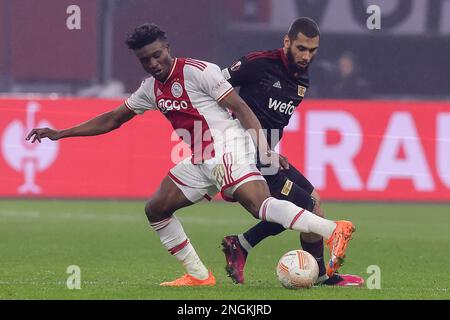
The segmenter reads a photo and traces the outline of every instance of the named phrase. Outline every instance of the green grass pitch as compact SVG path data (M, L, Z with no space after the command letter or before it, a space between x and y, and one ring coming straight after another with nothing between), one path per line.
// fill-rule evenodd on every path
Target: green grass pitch
M161 281L170 281L183 274L182 266L161 246L158 236L150 229L143 211L144 201L86 201L0 200L0 299L168 299L172 300L209 299L262 299L266 300L291 299L450 299L450 278L448 274L450 262L450 205L413 204L325 203L324 208L328 217L334 219L349 219L355 223L357 230L348 250L346 263L340 273L354 273L368 278L367 268L372 265L380 266L381 273L381 289L316 287L308 290L289 290L282 288L276 277L275 266L282 254L299 246L298 234L292 230L275 237L268 238L252 251L247 262L245 285L235 285L226 275L224 269L224 257L220 249L220 242L224 235L242 232L257 221L236 204L202 202L176 213L203 261L215 273L218 283L215 287L195 288L165 288L158 285ZM65 284L69 276L66 269L71 265L78 265L81 271L81 290L69 290Z

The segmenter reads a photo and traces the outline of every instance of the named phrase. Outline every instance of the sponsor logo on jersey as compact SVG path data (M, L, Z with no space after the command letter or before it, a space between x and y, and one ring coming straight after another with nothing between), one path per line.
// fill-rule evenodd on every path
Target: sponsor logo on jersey
M292 188L293 184L293 182L292 181L288 179L285 183L281 191L281 195L282 194L286 196L288 196Z
M294 111L296 106L295 106L293 101L290 101L287 103L270 98L269 101L269 109L274 109L272 110L278 111L285 114L292 115Z
M231 71L237 71L240 67L242 63L240 62L242 61L237 61L235 62L234 62L230 68Z
M306 87L299 85L298 86L298 95L302 97L304 97L306 91Z
M174 82L171 87L171 91L172 95L176 98L180 98L181 97L183 93L183 89L182 85L178 82Z
M158 100L158 107L162 113L166 113L169 111L176 110L178 111L182 109L188 109L188 103L185 101L181 101L166 99L162 99Z

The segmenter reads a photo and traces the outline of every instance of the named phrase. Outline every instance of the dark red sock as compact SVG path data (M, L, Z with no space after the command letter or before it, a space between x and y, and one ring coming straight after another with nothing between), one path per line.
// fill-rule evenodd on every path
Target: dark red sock
M305 242L301 236L300 237L300 242L303 249L304 250L311 254L316 260L318 264L319 270L319 277L325 274L326 270L324 260L324 250L323 239L313 243Z

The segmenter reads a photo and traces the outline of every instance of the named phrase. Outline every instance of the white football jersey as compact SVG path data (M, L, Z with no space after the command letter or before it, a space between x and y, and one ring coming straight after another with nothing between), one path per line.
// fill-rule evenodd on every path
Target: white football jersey
M132 94L125 102L126 106L137 114L141 114L149 110L160 110L170 122L178 134L191 148L193 163L199 163L204 160L223 155L229 149L239 150L242 146L242 138L251 139L249 134L245 132L239 121L233 118L229 112L218 104L228 94L234 89L224 77L219 67L214 64L188 58L175 58L174 64L167 80L163 84L151 76L143 81L139 89ZM248 150L254 153L254 146L250 143L252 150ZM245 147L249 147L248 141Z

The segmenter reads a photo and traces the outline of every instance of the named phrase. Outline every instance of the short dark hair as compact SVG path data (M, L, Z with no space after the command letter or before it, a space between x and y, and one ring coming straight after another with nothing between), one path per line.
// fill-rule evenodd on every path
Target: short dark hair
M296 19L291 25L288 32L288 36L290 40L293 40L297 38L299 32L310 38L317 37L315 36L320 36L320 33L319 28L315 21L309 18L305 17L301 17L301 18Z
M157 40L162 40L167 41L166 33L155 24L146 23L135 28L133 33L129 36L125 42L129 49L136 50L140 49L145 46L152 43Z

